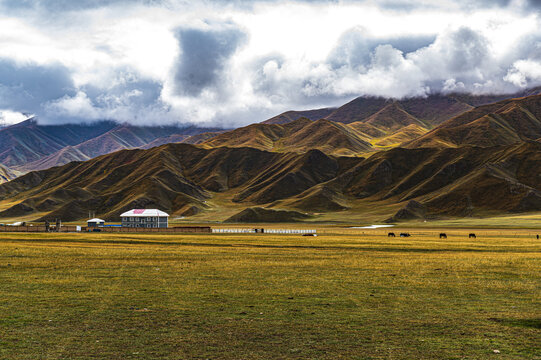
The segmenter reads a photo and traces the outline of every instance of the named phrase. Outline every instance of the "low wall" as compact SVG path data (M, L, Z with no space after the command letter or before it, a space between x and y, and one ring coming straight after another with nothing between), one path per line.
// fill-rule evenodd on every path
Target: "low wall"
M108 227L90 228L84 227L81 231L93 231L93 229L97 229L101 232L120 233L211 233L212 229L209 227L180 227L158 228L141 228L119 227Z
M81 227L69 225L62 225L59 232L55 230L54 226L50 228L49 232L53 233L58 232L64 233L69 232L76 232L80 231L85 232L90 232L94 229L98 229L102 232L119 233L211 233L212 229L209 227L181 227L159 228L140 228L118 227L103 227L95 228ZM0 225L0 232L46 232L46 229L44 225L30 226L16 226Z
M46 232L46 228L44 225L30 226L14 226L4 225L0 227L0 232ZM50 228L49 232L77 232L77 226L65 226L61 226L60 231L56 231L54 226Z
M276 229L272 228L268 229L257 228L237 228L239 229L231 228L213 228L212 231L214 233L256 233L279 234L316 234L318 230L312 229L313 230L307 229Z

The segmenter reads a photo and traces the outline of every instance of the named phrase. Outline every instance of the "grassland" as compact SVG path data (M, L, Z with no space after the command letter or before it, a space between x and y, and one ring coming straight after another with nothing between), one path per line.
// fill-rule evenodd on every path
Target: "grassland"
M465 235L471 230L452 229L447 240L437 239L438 229L410 229L411 239L388 238L383 230L357 230L328 227L320 230L320 236L314 238L294 235L178 235L76 234L0 234L0 359L341 359L541 359L541 242L534 239L531 230L482 229L477 240L468 240Z

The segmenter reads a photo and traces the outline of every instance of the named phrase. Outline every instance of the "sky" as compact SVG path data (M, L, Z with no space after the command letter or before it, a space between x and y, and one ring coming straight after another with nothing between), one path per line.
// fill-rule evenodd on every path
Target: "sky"
M541 37L540 0L435 1L421 0L340 1L218 0L196 1L172 0L0 0L0 120L11 124L35 115L42 123L90 122L104 119L141 125L192 124L204 127L233 127L261 121L287 110L299 110L338 106L358 96L378 96L400 98L450 92L487 93L511 93L541 84Z

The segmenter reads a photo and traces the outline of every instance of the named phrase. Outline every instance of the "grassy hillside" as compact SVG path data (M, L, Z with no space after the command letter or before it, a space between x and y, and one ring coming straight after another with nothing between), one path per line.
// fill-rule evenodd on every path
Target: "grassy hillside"
M413 140L418 138L425 134L428 130L425 128L416 124L412 124L401 128L393 132L388 135L377 138L373 140L374 145L380 147L396 147Z

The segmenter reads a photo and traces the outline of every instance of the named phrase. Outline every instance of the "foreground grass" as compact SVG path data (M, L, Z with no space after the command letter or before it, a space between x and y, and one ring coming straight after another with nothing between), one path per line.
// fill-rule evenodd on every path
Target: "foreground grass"
M97 358L120 359L270 359L339 359L485 359L541 359L541 244L526 233L508 233L504 230L487 231L475 241L470 241L457 231L442 242L431 232L419 232L411 239L388 239L383 231L366 232L362 235L336 229L316 238L295 236L213 235L51 234L0 234L0 359L82 359Z

